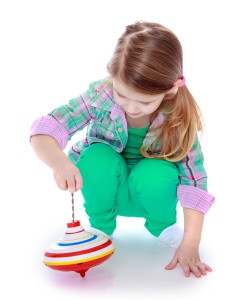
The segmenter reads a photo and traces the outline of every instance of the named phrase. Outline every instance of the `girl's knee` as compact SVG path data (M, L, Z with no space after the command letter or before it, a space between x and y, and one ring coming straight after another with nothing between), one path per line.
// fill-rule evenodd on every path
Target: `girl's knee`
M79 161L77 163L77 167L82 171L87 170L85 171L90 170L91 172L99 170L104 174L106 172L115 171L115 172L122 167L125 163L124 159L122 158L120 154L115 151L112 147L106 144L100 143L95 143L93 144L92 144L81 153Z
M167 209L171 210L175 209L178 201L177 196L177 188L179 183L178 172L176 168L172 164L168 164L157 160L145 160L135 166L130 175L129 180L129 187L131 192L138 201L145 211L154 214L158 212L167 211Z
M127 166L122 156L114 150L108 145L100 143L96 143L91 145L86 149L82 153L79 160L76 165L79 169L83 179L83 185L82 192L86 199L94 198L98 201L97 199L103 199L99 201L106 201L108 202L113 201L120 183L122 179L127 177Z
M144 159L137 163L134 167L131 172L131 177L132 181L142 188L147 186L151 186L151 188L155 187L156 185L161 186L165 186L172 185L177 186L179 182L179 174L176 166L172 163L166 161L154 159Z
M111 160L117 157L118 154L117 153L112 147L106 144L100 143L95 143L93 144L92 144L83 151L80 156L80 159L90 159L101 162L107 160Z

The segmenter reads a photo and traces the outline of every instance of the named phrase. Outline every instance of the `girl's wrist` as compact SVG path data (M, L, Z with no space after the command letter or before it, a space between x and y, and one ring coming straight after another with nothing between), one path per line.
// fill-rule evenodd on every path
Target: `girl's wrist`
M192 246L196 248L198 248L200 244L200 240L199 238L185 237L184 235L182 242L184 245L188 245Z

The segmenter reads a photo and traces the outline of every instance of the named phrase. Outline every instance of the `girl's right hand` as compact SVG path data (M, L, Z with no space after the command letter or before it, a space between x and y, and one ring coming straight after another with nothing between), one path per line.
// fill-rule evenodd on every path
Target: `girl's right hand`
M38 134L31 137L31 143L37 156L53 170L54 178L58 187L62 190L69 190L72 194L83 187L83 182L82 177L78 168L70 161L68 157L63 151L56 140L50 136L42 134Z
M67 160L65 160L58 164L53 170L53 175L57 185L61 190L69 190L70 193L73 193L79 190L83 187L83 182L82 177L78 168L71 162Z

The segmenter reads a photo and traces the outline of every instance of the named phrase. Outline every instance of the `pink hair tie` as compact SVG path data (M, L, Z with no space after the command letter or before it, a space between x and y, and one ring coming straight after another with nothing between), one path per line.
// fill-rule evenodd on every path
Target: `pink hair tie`
M183 76L180 78L181 80L178 85L178 87L181 87L185 85L185 81L186 81L184 76Z

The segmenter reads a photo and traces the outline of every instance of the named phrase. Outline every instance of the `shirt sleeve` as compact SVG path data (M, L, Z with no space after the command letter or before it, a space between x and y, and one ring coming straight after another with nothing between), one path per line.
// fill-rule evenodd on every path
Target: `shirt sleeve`
M40 134L48 135L52 137L57 141L59 145L62 150L65 149L66 146L70 138L69 134L67 130L61 126L61 124L52 117L48 115L39 118L34 121L31 127L30 134L30 143L31 141L32 136Z
M68 103L52 110L48 115L39 118L34 121L31 127L30 140L33 135L40 134L45 134L50 136L56 139L61 149L64 149L71 138L77 131L81 130L90 122L92 113L91 112L90 101L90 97L93 93L93 89L89 89L87 92L76 98L71 99Z
M207 174L203 165L204 161L204 157L202 152L200 143L197 136L196 139L191 149L187 155L180 161L176 163L179 173L180 183L177 190L177 195L181 205L185 208L190 208L199 211L203 213L207 213L210 208L215 201L215 197L207 192Z

